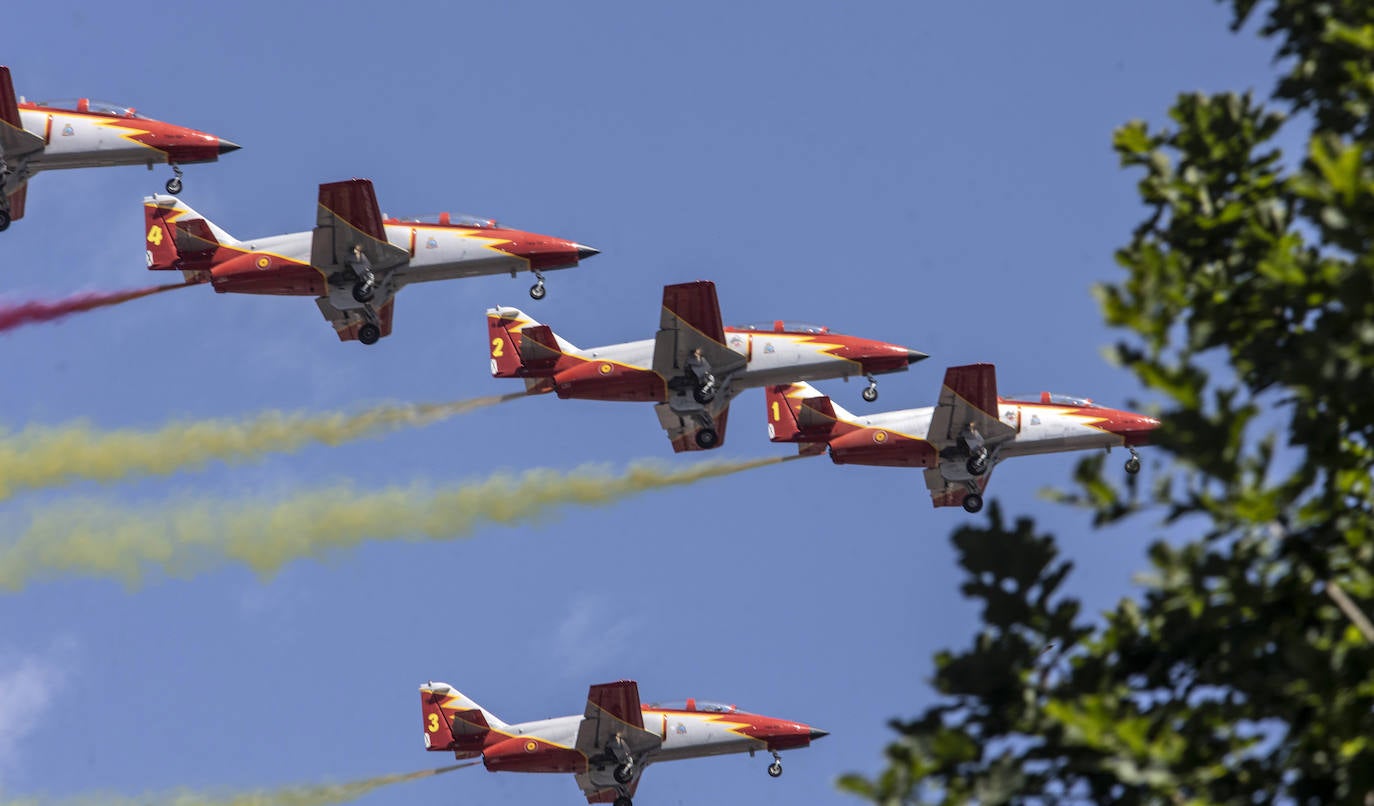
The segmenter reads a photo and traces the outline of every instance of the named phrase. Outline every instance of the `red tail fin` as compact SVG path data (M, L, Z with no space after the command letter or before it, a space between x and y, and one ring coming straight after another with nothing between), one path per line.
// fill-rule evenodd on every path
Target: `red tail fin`
M421 688L421 696L426 750L439 752L454 751L456 757L468 757L480 754L491 731L490 725L480 709L450 710L444 706L453 704L454 698L445 691Z
M208 221L178 199L170 196L145 197L145 242L147 265L150 270L179 270L185 274L188 281L209 279L206 274L213 265L220 246L220 239Z
M536 323L514 308L500 308L487 311L492 375L496 377L513 378L546 377L551 376L562 353L560 345L550 328Z
M809 385L800 383L767 387L766 394L770 440L774 442L823 442L846 431L829 397L822 395Z

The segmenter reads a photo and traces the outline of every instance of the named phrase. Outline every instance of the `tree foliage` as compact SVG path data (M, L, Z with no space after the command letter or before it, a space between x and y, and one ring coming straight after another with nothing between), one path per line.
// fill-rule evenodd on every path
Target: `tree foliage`
M1116 255L1125 278L1096 289L1107 322L1123 331L1116 357L1166 403L1157 442L1175 461L1150 492L1120 491L1102 479L1100 455L1079 465L1080 493L1065 497L1094 509L1098 523L1163 514L1165 538L1150 547L1144 595L1125 599L1096 623L1082 619L1077 602L1059 591L1071 567L1027 519L1008 524L993 506L986 525L961 527L953 537L968 579L962 591L983 604L983 626L970 648L937 655L934 683L943 700L911 721L897 720L885 768L877 777L846 776L840 786L876 803L959 802L1053 802L1196 803L1227 802L1374 803L1374 636L1361 631L1360 612L1374 609L1374 75L1374 4L1366 0L1231 0L1234 31L1257 20L1260 34L1276 41L1281 77L1268 99L1227 93L1179 95L1164 129L1133 121L1116 130L1113 144L1125 169L1143 174L1137 187L1149 214ZM1283 154L1277 140L1305 143L1304 152Z

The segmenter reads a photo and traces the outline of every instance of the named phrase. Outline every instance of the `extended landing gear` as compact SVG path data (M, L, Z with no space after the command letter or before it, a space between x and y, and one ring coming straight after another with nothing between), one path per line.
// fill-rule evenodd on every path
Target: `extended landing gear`
M861 394L863 400L870 403L878 400L878 390L876 380L870 375L866 377L870 384L865 388Z
M719 445L719 436L716 430L710 427L703 427L696 432L695 437L695 441L698 447L707 450L715 448Z
M982 495L976 492L968 492L965 496L962 502L963 508L970 513L978 513L983 507L983 499Z
M534 274L537 279L537 283L530 288L529 293L532 299L536 300L542 300L546 295L546 289L544 283L544 278L542 274L536 271Z
M380 329L377 324L369 323L365 323L359 328L358 335L358 340L364 345L370 345L374 344L380 339L381 335Z
M170 194L175 195L180 193L183 188L183 182L182 180L183 172L179 166L174 163L171 166L176 176L165 183L165 190Z
M8 210L0 210L0 232L6 231L9 227L12 219Z
M1141 461L1137 452L1131 448L1131 456L1125 463L1125 470L1128 474L1135 475L1141 470Z
M716 380L712 374L706 373L705 380L694 386L692 394L695 401L700 404L706 404L711 402L716 395L717 389Z
M987 472L988 466L988 451L984 448L980 448L966 460L966 469L969 474L976 477L981 476Z
M615 781L621 784L628 784L633 778L634 771L632 761L627 761L615 767L613 771L613 777Z
M613 803L613 806L632 806L632 800L629 796L621 795L616 797Z
M354 300L360 303L366 303L371 301L375 295L375 287L373 283L368 280L360 279L352 287L352 296Z
M781 776L783 771L780 755L776 752L771 752L774 760L768 767L767 770L769 777L777 778Z

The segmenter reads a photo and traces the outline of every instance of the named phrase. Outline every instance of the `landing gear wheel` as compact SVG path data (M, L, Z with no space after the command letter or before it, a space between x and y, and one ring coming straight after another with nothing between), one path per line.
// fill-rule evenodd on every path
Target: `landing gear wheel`
M769 776L775 778L782 776L783 768L780 761L774 761L767 769Z
M366 323L359 328L358 335L358 340L365 345L371 345L376 343L381 337L380 329L377 325L370 323Z
M866 387L861 394L863 400L870 403L876 401L878 398L878 389L874 386Z
M1138 456L1133 456L1125 462L1125 471L1129 474L1133 475L1138 473L1141 468L1141 463Z
M530 288L529 294L533 300L542 300L546 295L546 290L542 280Z
M978 454L969 457L966 463L966 469L969 474L976 477L981 476L987 471L987 458L985 454Z
M633 768L629 763L616 766L613 771L613 777L615 781L621 784L628 784L633 778Z
M360 303L366 303L371 301L375 295L375 287L360 280L353 285L352 290L352 296L354 300Z
M983 508L983 499L981 495L977 493L968 493L964 498L962 504L964 509L970 513L977 513Z
M628 796L621 795L616 798L613 803L613 806L632 806L632 799Z
M170 194L175 195L180 193L183 188L183 183L180 177L175 177L165 182L165 190Z
M717 393L713 384L708 384L693 389L693 399L700 404L706 404L712 401Z
M696 432L695 439L697 446L703 449L712 449L718 446L719 442L719 435L713 428L702 428Z
M11 223L11 217L8 211L0 211L0 232L7 230Z

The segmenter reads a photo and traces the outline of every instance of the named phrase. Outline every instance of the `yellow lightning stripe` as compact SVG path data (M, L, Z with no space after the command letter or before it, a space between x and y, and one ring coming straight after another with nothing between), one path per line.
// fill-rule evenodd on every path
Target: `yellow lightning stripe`
M117 135L122 139L133 144L153 150L166 156L166 152L148 144L133 139L136 135L151 134L150 130L136 128L114 120L77 113L66 113L76 115L84 119L88 119L92 124L101 128L117 130Z

